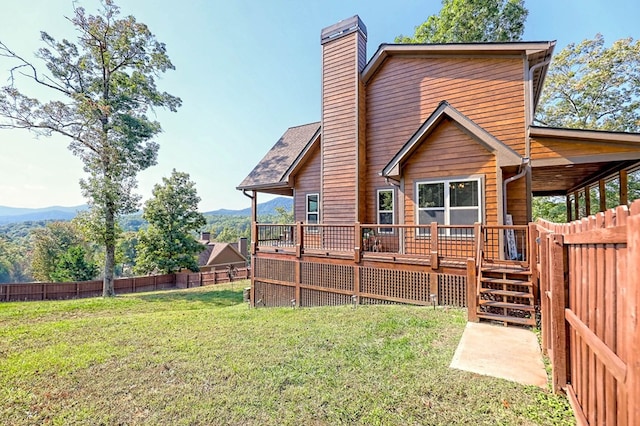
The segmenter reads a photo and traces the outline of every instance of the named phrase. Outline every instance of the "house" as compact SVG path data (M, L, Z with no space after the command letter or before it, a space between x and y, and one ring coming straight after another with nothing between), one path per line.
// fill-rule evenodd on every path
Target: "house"
M367 29L357 15L322 30L322 102L321 121L289 128L237 188L253 199L252 266L252 303L268 306L295 303L301 305L386 302L464 304L473 286L466 286L471 258L478 273L487 270L478 291L482 293L480 314L497 315L518 322L523 315L531 325L536 296L530 261L533 248L528 229L533 195L567 195L569 218L577 218L590 201L588 189L600 189L599 206L604 210L604 185L611 176L620 180L620 204L626 204L626 176L640 167L640 134L539 127L532 122L555 46L554 41L501 43L381 45L367 62ZM295 225L271 225L255 223L258 193L293 196ZM482 265L496 264L494 275ZM522 312L513 306L531 305Z
M226 243L210 241L210 232L202 232L199 242L204 245L204 250L199 254L198 261L199 268L201 272L209 272L217 270L225 270L229 268L243 268L247 266L247 242L246 238L241 238L238 243Z

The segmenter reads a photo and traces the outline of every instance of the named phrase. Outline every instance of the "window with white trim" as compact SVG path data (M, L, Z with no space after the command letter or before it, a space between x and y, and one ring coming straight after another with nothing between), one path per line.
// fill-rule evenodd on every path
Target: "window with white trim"
M481 179L460 179L425 181L416 183L417 224L427 225L433 222L443 225L471 225L482 220L482 214ZM444 235L456 235L456 229L447 229ZM419 229L419 235L429 235L429 229Z
M311 224L319 224L319 194L315 193L316 194L306 194L306 223ZM309 228L310 231L317 231L317 228Z
M393 189L381 189L377 191L377 224L395 224L394 210L395 198ZM393 233L393 228L378 228L378 233L385 234Z

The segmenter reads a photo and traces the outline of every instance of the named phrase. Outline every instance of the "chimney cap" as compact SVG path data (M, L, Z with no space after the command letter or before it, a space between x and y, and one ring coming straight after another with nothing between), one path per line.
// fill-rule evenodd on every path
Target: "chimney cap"
M347 35L352 33L358 31L363 35L366 41L367 35L366 27L358 15L354 15L353 17L339 21L339 22L325 28L321 31L321 44L324 44Z

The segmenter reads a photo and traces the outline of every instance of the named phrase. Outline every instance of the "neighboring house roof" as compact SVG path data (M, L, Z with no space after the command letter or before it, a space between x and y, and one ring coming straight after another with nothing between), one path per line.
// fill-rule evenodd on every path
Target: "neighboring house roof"
M548 66L556 43L555 41L535 41L533 42L476 43L417 44L381 44L362 72L362 79L365 84L371 79L386 60L392 56L411 56L456 55L476 56L481 55L506 55L523 54L527 56L529 67L533 72L531 78L534 97L533 102L534 110L539 100Z
M302 160L313 144L319 139L320 131L320 121L303 125L289 128L237 188L241 190L257 190L282 195L292 195L292 190L288 184L288 180L291 173Z
M198 261L198 266L206 266L230 264L234 263L243 262L247 260L233 245L229 243L210 242L205 245L205 249L200 253Z
M498 166L513 166L521 164L522 158L514 151L477 124L454 108L447 101L442 101L434 111L395 155L379 174L382 176L394 179L399 179L401 175L401 166L412 154L417 148L442 121L446 116L454 121L460 128L471 136L487 149L496 155Z

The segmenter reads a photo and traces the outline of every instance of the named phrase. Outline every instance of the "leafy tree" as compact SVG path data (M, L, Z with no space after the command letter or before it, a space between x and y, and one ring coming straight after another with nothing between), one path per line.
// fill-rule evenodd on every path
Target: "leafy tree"
M114 296L113 280L117 234L116 223L119 216L136 210L139 199L133 192L137 185L136 174L156 163L158 145L152 140L161 129L159 123L148 118L149 109L161 107L175 111L181 103L180 99L156 88L155 77L174 67L167 56L165 45L157 41L146 25L137 22L132 15L119 19L120 10L112 0L104 0L98 15L88 15L82 7L74 7L74 16L68 19L78 32L77 44L65 39L58 41L44 31L40 34L45 46L37 52L37 57L46 63L48 73L43 73L33 64L0 41L0 54L17 62L10 72L10 85L0 90L0 128L16 128L27 129L41 135L61 134L71 139L69 149L83 161L88 177L80 181L82 192L87 197L95 220L95 239L105 247L103 296ZM42 102L23 93L17 89L18 81L24 78L49 91L53 99Z
M59 282L86 281L94 279L98 275L99 271L97 265L88 256L88 254L82 246L76 245L68 248L59 259L54 270L51 274L52 281Z
M33 251L31 267L33 276L36 280L43 281L54 281L53 274L57 267L59 261L62 256L71 247L83 244L82 234L72 222L51 222L43 228L32 230Z
M277 215L277 223L286 224L290 224L294 222L294 214L292 210L288 210L284 207L278 206L279 207L275 207L275 208Z
M545 79L545 86L537 112L536 121L546 126L602 130L639 132L640 128L640 41L635 41L631 38L622 39L615 42L608 48L604 46L605 41L602 35L598 34L591 40L585 40L578 44L570 44L555 56Z
M478 42L501 42L521 40L528 11L524 5L524 0L442 0L442 8L438 15L432 15L423 23L415 28L415 34L411 37L401 35L395 38L397 43L446 43L459 42L463 43Z
M578 44L570 44L554 57L545 81L545 86L537 112L536 121L546 126L600 130L640 132L640 42L629 38L618 40L607 48L603 37L598 33L593 40L585 40ZM559 201L552 197L540 197L534 200L534 211L538 211L539 216L556 222L559 218L552 213L566 208L564 201ZM616 207L619 202L619 181L614 179L606 183L605 190L607 208ZM636 171L628 174L628 201L640 198L640 172ZM599 195L596 190L590 189L591 212L584 212L585 197L579 197L581 215L593 214L599 210Z
M169 178L163 178L163 184L154 186L153 197L146 202L143 213L143 217L149 224L148 230L139 231L139 242L137 246L137 253L135 271L139 273L146 273L155 272L170 273L184 268L197 271L198 267L196 256L204 247L191 235L206 224L204 216L197 210L200 199L197 194L194 182L190 181L188 173L178 172L174 169Z

